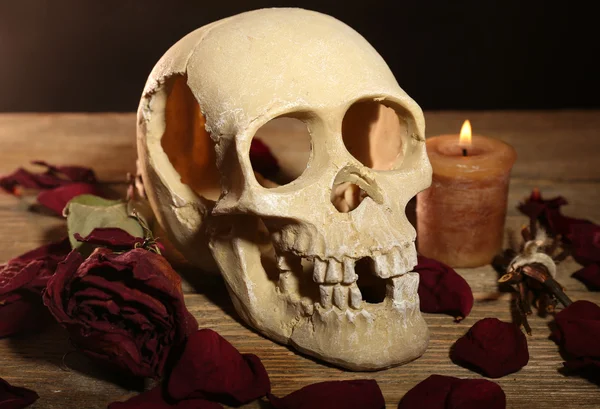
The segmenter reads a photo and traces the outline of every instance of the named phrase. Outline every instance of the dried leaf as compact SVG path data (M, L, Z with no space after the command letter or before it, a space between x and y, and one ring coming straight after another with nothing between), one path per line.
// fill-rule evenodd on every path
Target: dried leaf
M75 238L75 233L77 233L82 237L87 237L95 228L118 228L125 231L134 237L144 238L144 232L139 222L134 218L129 216L127 203L122 201L107 200L97 196L91 195L81 195L70 201L65 209L64 213L67 218L67 224L71 246L75 249L79 249L82 243Z

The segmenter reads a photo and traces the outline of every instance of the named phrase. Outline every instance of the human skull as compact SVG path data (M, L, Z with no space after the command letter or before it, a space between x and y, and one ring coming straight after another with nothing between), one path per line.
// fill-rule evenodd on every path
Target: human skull
M189 261L206 270L217 267L223 276L235 308L244 321L268 337L333 364L353 370L377 370L419 358L427 347L429 332L419 310L418 275L410 270L416 265L415 231L404 213L408 201L431 183L431 168L425 151L423 114L418 105L401 89L381 56L354 30L328 15L296 8L277 8L252 11L217 21L190 33L170 48L156 65L147 81L138 112L138 151L145 188L155 214L171 240ZM249 155L252 140L269 121L283 117L300 119L311 142L307 165L297 179L280 186L254 172ZM280 133L273 140L281 145L295 146L294 132ZM363 300L362 290L383 293L377 300Z

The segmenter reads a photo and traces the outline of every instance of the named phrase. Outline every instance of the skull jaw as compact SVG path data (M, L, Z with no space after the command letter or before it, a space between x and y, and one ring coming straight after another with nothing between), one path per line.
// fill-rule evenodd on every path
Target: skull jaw
M323 311L317 309L311 319L300 322L295 328L289 343L296 349L306 354L326 361L349 370L358 371L375 371L407 363L421 356L426 350L429 340L429 330L421 314L417 303L417 307L385 307L385 317L373 317L364 310L357 313L346 313L335 310Z
M403 277L407 284L401 289L407 298L399 303L387 298L382 304L367 304L363 302L364 308L359 310L342 310L335 308L324 308L318 305L308 313L299 299L293 302L278 290L277 286L266 275L261 262L261 254L256 237L251 237L256 230L255 220L237 219L232 238L213 236L210 241L210 248L220 270L223 274L227 288L235 308L245 322L272 340L289 345L301 352L343 368L356 371L375 371L407 363L421 356L426 350L429 340L429 331L420 311L417 291L419 278L417 273L407 273Z

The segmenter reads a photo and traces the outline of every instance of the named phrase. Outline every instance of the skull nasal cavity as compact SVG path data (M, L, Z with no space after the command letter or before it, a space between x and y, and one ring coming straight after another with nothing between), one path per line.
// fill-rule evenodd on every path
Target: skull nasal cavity
M399 116L396 110L378 102L372 101L361 101L352 105L345 114L342 125L342 136L345 145L350 154L364 165L376 170L390 170L399 167L403 157L403 144L407 141L408 133L407 122Z
M341 213L348 213L357 208L368 195L368 194L357 185L349 182L334 184L331 191L331 201L335 208Z
M291 183L303 174L307 167L311 152L311 135L305 123L299 119L285 116L281 116L271 120L258 129L252 141L249 155L254 174L259 184L267 188L272 188Z

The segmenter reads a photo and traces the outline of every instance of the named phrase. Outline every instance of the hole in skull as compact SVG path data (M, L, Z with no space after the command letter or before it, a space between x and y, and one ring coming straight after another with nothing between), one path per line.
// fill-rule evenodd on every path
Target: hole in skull
M331 201L335 208L341 213L348 213L357 208L368 195L366 192L357 185L346 181L345 183L335 184L332 188L330 196Z
M364 165L376 170L390 170L398 168L404 156L404 143L408 137L408 126L406 121L400 117L396 110L376 101L361 101L352 105L345 114L342 125L342 135L344 143L349 153Z
M355 267L355 271L358 275L357 285L359 288L364 301L371 304L378 304L383 302L386 297L386 284L384 280L375 275L374 264L373 260L368 256L357 261Z
M199 105L187 84L187 77L183 75L176 75L168 79L167 83L158 93L161 97L166 97L164 112L156 115L155 121L164 120L164 132L161 139L161 145L170 162L179 175L182 183L186 184L198 194L210 200L217 200L221 193L220 182L220 176L216 164L216 155L213 142L205 128L206 120L202 113Z
M282 116L271 120L258 129L253 139L250 151L250 160L256 179L263 187L272 188L287 184L299 178L307 167L311 152L311 135L305 123L299 119L287 116Z

